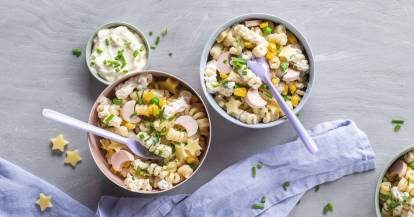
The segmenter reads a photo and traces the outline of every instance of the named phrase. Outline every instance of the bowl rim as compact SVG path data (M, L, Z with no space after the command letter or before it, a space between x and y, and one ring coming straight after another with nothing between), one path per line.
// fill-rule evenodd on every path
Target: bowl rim
M410 151L414 151L414 147L410 147L406 148L397 154L390 160L386 163L381 172L377 180L377 183L375 189L375 194L374 198L376 215L378 217L382 217L381 211L379 203L379 190L383 179L386 173L393 163L400 158Z
M95 112L100 98L109 94L113 92L116 86L132 77L147 73L151 74L155 73L160 75L156 75L158 76L167 77L175 79L186 86L195 96L197 96L203 106L209 121L209 126L210 128L208 138L204 152L204 153L197 168L193 172L190 177L175 185L169 189L157 191L141 191L137 192L129 189L124 185L121 185L113 180L111 175L118 177L110 171L110 167L108 169L106 160L102 163L97 163L101 161L98 156L94 154L93 148L98 148L100 152L98 153L102 154L101 149L98 144L93 145L92 140L95 136L90 133L87 134L89 150L96 165L106 178L116 185L128 191L140 194L157 194L166 192L177 188L182 185L193 177L198 171L202 166L208 154L209 149L211 144L212 136L212 130L211 117L208 111L205 103L202 98L187 82L180 78L167 72L155 70L143 70L129 73L121 78L115 81L104 89L99 95L92 106L91 110L88 117L88 123L91 124L96 116ZM102 157L105 158L105 156Z
M110 85L116 81L111 82L106 80L103 78L99 76L94 67L91 66L90 62L90 58L92 51L94 42L93 41L100 30L107 28L112 28L121 26L125 26L126 27L133 32L139 35L143 41L147 51L147 62L145 66L144 66L142 70L144 70L148 69L150 65L151 53L149 42L144 33L139 29L135 26L129 23L121 21L113 21L100 25L89 38L86 45L85 52L85 58L87 67L89 71L97 80L106 85ZM129 74L131 73L126 73Z
M206 42L201 55L199 68L200 72L200 80L202 88L204 95L209 103L217 113L232 123L242 127L251 128L255 128L259 129L263 128L267 128L279 125L287 121L286 117L281 118L275 121L267 123L247 124L231 116L218 105L211 94L207 92L203 74L209 55L209 50L213 45L217 37L222 31L231 26L238 23L248 20L254 19L258 19L269 20L276 23L282 24L291 32L298 38L302 45L305 50L306 55L309 62L309 79L305 93L300 103L293 111L296 115L301 110L308 100L309 98L315 82L315 63L312 51L308 41L306 39L301 32L297 30L294 26L287 21L276 16L270 14L262 13L249 13L232 18L221 25L211 34L207 42Z

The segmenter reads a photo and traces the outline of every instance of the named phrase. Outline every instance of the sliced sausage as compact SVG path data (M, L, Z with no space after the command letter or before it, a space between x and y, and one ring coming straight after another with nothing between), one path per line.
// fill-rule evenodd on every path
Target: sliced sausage
M262 21L260 20L247 20L249 21L245 21L245 25L246 27L250 27L259 26L260 25Z
M130 153L129 152L124 150L121 150L115 153L111 156L111 163L114 170L119 172L120 170L121 172L122 168L123 164L129 161L133 161L134 160L134 156Z
M282 79L283 80L289 82L297 80L300 78L300 72L292 69L290 68L288 68L285 74Z
M188 135L188 137L190 137L197 133L198 129L198 124L196 120L191 116L187 115L183 115L185 116L181 116L176 119L175 124L182 126L186 131Z
M120 113L122 118L127 122L132 123L137 123L141 120L140 119L137 115L134 115L135 111L135 106L136 102L135 100L131 100L127 102L121 107L121 109Z
M404 161L400 160L398 160L389 168L388 172L388 176L392 178L397 177L401 178L402 177L404 176L407 170L407 165Z
M257 89L254 89L250 88L247 93L245 99L246 102L250 107L255 108L261 108L265 107L267 103L260 95Z
M404 159L407 164L408 164L414 161L414 153L411 151L409 152L404 155Z
M231 72L232 70L232 68L229 61L230 61L230 53L228 52L224 52L218 57L217 62L217 69L219 72L227 74Z

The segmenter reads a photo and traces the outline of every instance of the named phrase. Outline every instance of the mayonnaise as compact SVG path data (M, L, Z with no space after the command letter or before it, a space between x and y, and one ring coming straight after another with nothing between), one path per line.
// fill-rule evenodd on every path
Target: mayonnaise
M118 79L128 73L141 70L147 65L147 49L141 37L136 33L131 32L126 26L119 26L119 27L107 29L103 29L99 31L93 41L93 49L90 58L91 66L95 68L98 75L107 81L112 82Z

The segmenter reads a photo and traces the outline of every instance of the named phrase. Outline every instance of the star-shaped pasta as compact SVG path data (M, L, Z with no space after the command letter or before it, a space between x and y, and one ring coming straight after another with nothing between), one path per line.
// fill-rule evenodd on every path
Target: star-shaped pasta
M52 150L60 150L58 151L63 152L65 148L66 145L70 143L66 140L65 139L63 135L61 134L60 134L58 135L57 136L50 139L52 143Z
M200 155L200 152L202 148L201 147L199 144L199 139L197 138L198 139L193 139L189 138L187 141L187 146L186 144L185 149L189 152L191 156L196 156Z
M64 163L72 165L74 168L82 159L79 154L78 150L74 150L72 151L67 151L66 154L66 158L64 162Z
M241 101L236 99L232 97L229 101L225 103L226 107L227 113L232 114L238 114L239 112L239 106L241 105Z
M52 200L52 196L48 196L42 193L40 193L39 198L36 202L36 203L40 208L40 209L42 212L46 210L47 208L51 208L53 207Z

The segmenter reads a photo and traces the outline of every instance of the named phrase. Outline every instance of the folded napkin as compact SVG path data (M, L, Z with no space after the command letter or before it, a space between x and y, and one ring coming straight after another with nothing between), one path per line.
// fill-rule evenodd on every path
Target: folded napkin
M311 135L316 141L320 150L317 154L313 155L306 150L299 139L283 145L278 145L254 155L231 166L221 172L217 176L190 195L183 195L163 196L151 198L126 198L102 197L99 203L96 217L163 216L262 216L286 217L306 191L320 184L336 180L346 175L354 173L367 171L375 168L374 153L366 135L350 120L341 120L319 124L309 131ZM0 216L93 216L92 211L81 205L59 190L52 186L4 160L0 160L0 197L2 201L0 205ZM41 214L34 203L40 192L53 195L54 207ZM259 202L263 195L267 197L265 209L252 209L252 204ZM264 166L257 170L257 176L252 176L252 167L260 162ZM290 183L287 189L282 188L284 182Z

